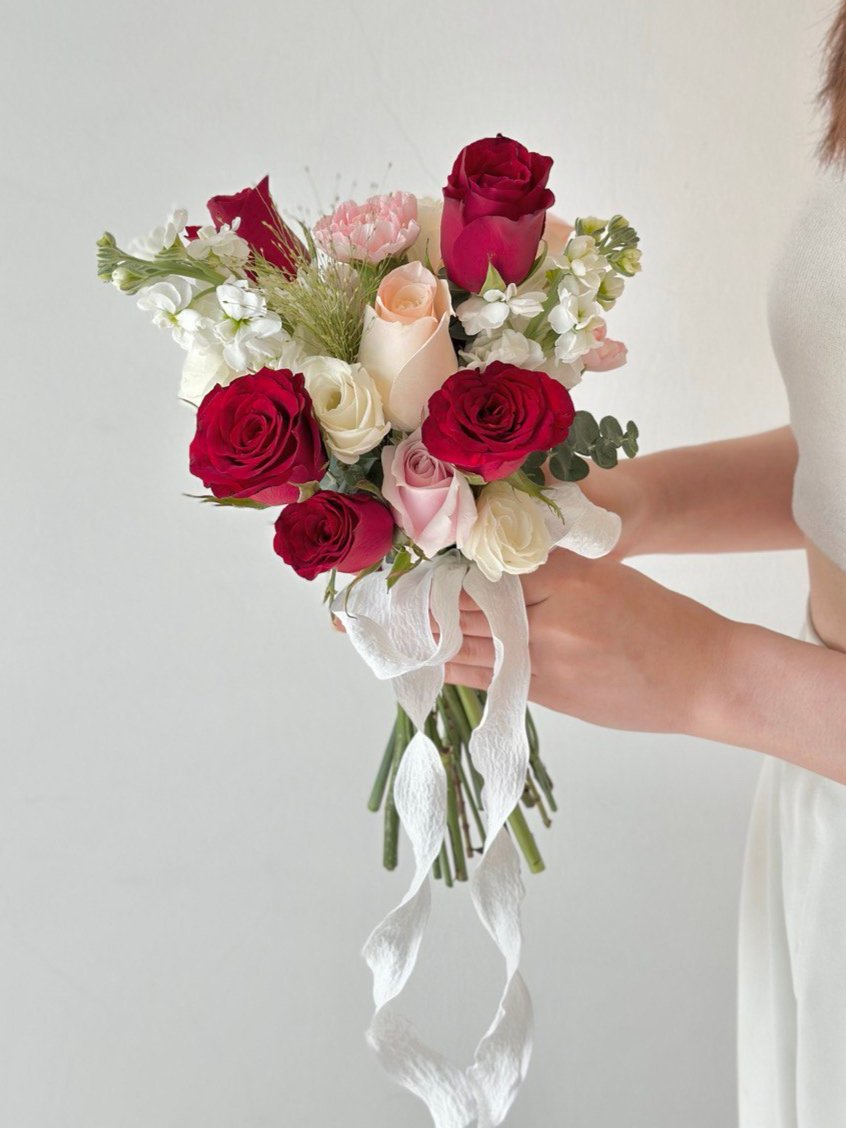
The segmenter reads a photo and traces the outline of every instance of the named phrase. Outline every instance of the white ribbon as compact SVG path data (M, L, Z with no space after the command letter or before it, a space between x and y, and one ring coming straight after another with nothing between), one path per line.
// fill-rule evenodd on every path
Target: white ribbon
M403 899L374 929L362 950L373 975L374 1014L366 1035L388 1074L426 1103L436 1128L493 1128L503 1122L527 1071L531 1050L532 1010L530 995L519 972L521 946L520 905L523 895L519 855L504 825L523 793L529 758L525 719L530 674L526 612L519 578L505 574L496 584L455 553L420 564L388 589L385 571L373 573L338 595L333 605L353 644L379 679L392 680L398 702L418 729L401 759L394 783L394 803L412 848L416 869ZM438 750L423 730L443 685L443 667L461 648L458 606L462 586L486 616L494 643L495 661L483 715L470 740L471 759L484 780L485 850L471 877L471 894L477 915L504 957L506 981L495 1017L477 1047L470 1067L464 1071L420 1040L409 1021L398 1012L396 1001L414 968L430 910L432 864L439 855L446 828L448 783ZM590 504L575 484L554 487L566 524L560 543L590 557L609 551L619 536L619 518ZM437 641L431 630L430 610L439 632Z

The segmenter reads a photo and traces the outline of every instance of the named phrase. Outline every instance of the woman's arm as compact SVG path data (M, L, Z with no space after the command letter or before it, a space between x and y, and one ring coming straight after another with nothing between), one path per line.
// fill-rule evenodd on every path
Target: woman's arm
M766 752L846 784L846 654L782 636L758 626L730 621L700 604L666 588L624 564L608 559L590 561L558 549L543 568L522 578L530 630L531 699L554 709L606 727L651 732L679 732ZM495 655L486 619L464 595L461 622L464 638L462 649L446 670L447 680L472 687L488 687Z
M764 433L640 456L607 472L594 467L582 484L585 494L596 503L621 514L624 531L616 555L620 557L652 553L717 553L797 548L803 546L803 536L793 520L791 509L792 485L798 450L790 427Z

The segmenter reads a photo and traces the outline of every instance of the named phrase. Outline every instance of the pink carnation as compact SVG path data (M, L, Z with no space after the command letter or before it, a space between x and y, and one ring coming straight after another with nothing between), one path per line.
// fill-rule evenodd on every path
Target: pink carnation
M358 260L374 264L402 253L417 240L420 229L417 219L417 199L412 193L395 192L388 195L372 196L363 204L347 201L340 204L333 213L318 220L313 232L315 241L320 248L337 260L347 262Z

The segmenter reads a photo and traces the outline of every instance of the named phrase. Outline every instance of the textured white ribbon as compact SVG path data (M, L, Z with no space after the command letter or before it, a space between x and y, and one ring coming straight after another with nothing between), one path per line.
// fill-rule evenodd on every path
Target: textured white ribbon
M493 1128L503 1122L527 1071L531 1050L532 1007L529 993L519 972L521 945L520 904L523 894L519 856L504 824L522 796L529 756L525 719L530 674L526 612L519 579L508 574L495 584L454 553L423 563L388 590L384 570L370 575L336 598L333 606L352 642L378 678L392 680L398 701L418 729L401 759L394 786L394 803L413 850L416 870L404 898L372 931L363 952L373 975L374 1014L366 1036L388 1074L425 1102L437 1128ZM447 782L439 752L422 730L443 685L443 667L461 648L458 603L462 586L489 620L496 661L483 715L470 740L471 756L484 781L485 850L471 877L471 893L477 915L505 958L506 982L495 1017L477 1047L470 1068L462 1070L419 1039L409 1021L397 1011L396 1002L414 968L430 910L430 872L446 830ZM619 536L619 518L590 504L574 483L553 487L565 521L559 543L586 556L599 556L611 549ZM430 610L439 630L437 641L431 629Z

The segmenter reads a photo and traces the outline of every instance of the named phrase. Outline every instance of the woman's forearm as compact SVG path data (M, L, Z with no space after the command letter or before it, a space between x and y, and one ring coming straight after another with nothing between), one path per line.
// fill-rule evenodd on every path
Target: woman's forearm
M690 727L692 734L720 742L762 751L846 785L846 654L796 640L755 625L732 622L726 633L726 644L721 653L722 661L713 667L713 678Z
M593 470L583 484L586 495L598 504L621 513L624 523L620 555L659 553L717 553L799 548L804 541L791 513L792 485L797 458L796 442L789 426L765 433L659 452L635 458L610 471Z

